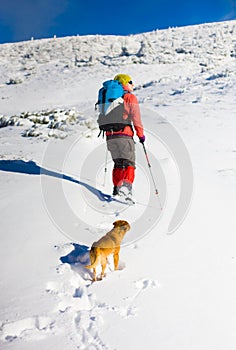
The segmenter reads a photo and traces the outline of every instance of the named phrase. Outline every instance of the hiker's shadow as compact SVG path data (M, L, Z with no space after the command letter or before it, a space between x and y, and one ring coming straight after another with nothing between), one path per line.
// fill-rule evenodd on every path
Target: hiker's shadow
M72 177L65 174L49 170L42 167L38 165L33 161L15 160L0 160L0 171L4 171L9 172L25 174L30 175L44 175L49 176L63 180L72 182L84 187L89 191L95 195L99 200L104 201L110 201L112 200L110 196L105 194L101 191L92 186L85 182L81 181L78 180Z
M92 275L90 271L85 266L90 264L90 257L89 250L90 250L88 246L72 243L72 245L74 248L70 253L65 256L60 257L60 261L64 264L65 263L69 264L72 270L79 274L84 280L92 280Z

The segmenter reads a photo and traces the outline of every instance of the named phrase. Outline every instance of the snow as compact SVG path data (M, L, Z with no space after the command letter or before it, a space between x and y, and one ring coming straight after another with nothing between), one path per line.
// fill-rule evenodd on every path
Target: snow
M235 138L236 116L235 108L236 66L236 21L223 22L156 31L126 37L116 36L83 36L47 39L0 45L0 168L1 256L2 260L0 334L1 348L5 350L49 349L124 350L129 348L142 349L235 349L236 295L235 209L236 197L236 143ZM156 187L159 192L157 196L142 147L136 137L137 168L134 186L135 206L125 206L119 202L105 200L112 189L111 176L112 162L109 156L106 175L104 171L106 154L105 141L98 136L94 106L101 83L121 72L128 73L136 84L135 93L139 99L146 136L146 146ZM106 233L117 219L126 219L132 225L121 246L119 270L114 272L111 258L104 280L91 283L91 272L84 267L89 261L89 249L92 243Z

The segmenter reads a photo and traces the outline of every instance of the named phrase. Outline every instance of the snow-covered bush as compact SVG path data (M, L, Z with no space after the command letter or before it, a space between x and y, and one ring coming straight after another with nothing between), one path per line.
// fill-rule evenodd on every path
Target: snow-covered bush
M95 120L91 118L85 118L74 108L72 109L58 109L46 110L35 112L24 112L17 116L0 116L0 128L10 126L27 126L28 128L22 132L22 136L27 137L36 137L40 136L49 137L54 137L63 139L68 136L69 133L73 131L73 127L77 125L88 130L94 130L97 128L97 124Z

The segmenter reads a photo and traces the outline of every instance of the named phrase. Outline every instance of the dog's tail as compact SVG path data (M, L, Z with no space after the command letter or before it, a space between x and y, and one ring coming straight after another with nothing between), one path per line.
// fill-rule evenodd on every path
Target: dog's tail
M100 248L99 247L93 248L92 246L90 253L91 265L88 265L84 267L89 269L93 268L98 265L100 259L99 258L99 254L100 256L99 252ZM93 263L92 261L93 259Z

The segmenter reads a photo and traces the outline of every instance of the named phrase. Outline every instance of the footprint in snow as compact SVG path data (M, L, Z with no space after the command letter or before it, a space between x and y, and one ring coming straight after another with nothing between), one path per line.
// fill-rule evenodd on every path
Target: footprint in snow
M154 288L159 286L159 283L155 280L154 280L143 279L135 282L136 287L140 290L144 290L148 288Z
M155 288L160 286L158 282L159 281L146 279L142 279L138 281L135 281L135 284L137 291L134 295L127 297L126 300L129 300L129 306L131 309L132 305L141 293L149 288Z
M16 339L35 340L45 338L48 334L52 333L55 323L50 317L36 316L22 319L17 321L7 323L3 323L1 327L1 331L0 340L7 342L11 342Z
M85 349L104 350L108 349L101 339L99 335L98 329L103 323L103 319L100 315L96 313L92 309L90 310L85 310L81 311L76 314L74 319L74 323L77 333L77 337L79 338L79 342L81 345L81 349Z

